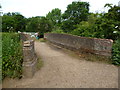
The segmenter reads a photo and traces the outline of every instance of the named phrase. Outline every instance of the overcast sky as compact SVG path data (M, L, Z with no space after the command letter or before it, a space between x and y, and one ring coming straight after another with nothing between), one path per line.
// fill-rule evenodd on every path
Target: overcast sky
M74 1L79 1L77 0L0 0L1 6L2 4L2 9L4 13L11 12L19 12L26 17L39 16L46 16L46 14L50 11L55 8L58 8L62 10L62 14L66 9L67 5L72 3ZM89 2L90 6L90 12L100 11L104 11L105 9L104 10L104 5L107 3L112 3L114 5L118 5L118 3L120 0L80 0L83 1Z

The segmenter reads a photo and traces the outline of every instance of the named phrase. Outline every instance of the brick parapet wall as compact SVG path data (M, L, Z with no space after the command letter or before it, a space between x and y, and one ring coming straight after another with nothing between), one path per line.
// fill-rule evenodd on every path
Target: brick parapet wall
M69 49L76 50L82 52L87 52L99 55L107 56L111 56L111 52L112 48L113 40L109 39L103 39L93 38L83 37L72 35L64 34L50 33L46 33L44 36L44 38L53 43Z
M23 42L23 76L26 78L32 78L36 71L37 67L37 57L35 53L34 44L34 40L31 39L29 35L23 33L19 34L21 35L21 39Z
M23 76L29 78L33 77L34 73L36 72L37 58L37 57L34 50L34 41L32 40L26 40L28 41L24 41L23 46Z

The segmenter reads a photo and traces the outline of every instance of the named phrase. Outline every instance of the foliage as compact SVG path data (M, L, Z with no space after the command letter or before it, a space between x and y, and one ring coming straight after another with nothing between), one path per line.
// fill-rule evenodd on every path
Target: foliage
M102 18L97 19L95 24L96 26L95 30L96 32L96 33L95 37L99 38L97 37L102 38L111 39L115 39L116 36L115 35L113 32L116 30L115 27L116 25L115 24L116 22L115 21L111 19L104 18L100 17Z
M108 7L112 8L112 6L113 4L106 3L104 7Z
M69 32L70 29L70 31L74 29L75 29L74 25L78 24L82 21L86 21L87 19L87 17L89 13L89 3L85 2L81 2L77 1L79 2L72 2L72 4L69 4L67 7L67 9L62 16L63 20L62 27L63 30L65 30L65 32Z
M92 13L88 16L88 20L87 21L83 21L76 25L73 25L77 28L72 31L69 33L74 34L80 36L90 37L103 38L117 40L118 36L120 31L119 32L120 26L120 19L119 21L120 12L118 12L120 9L120 7L115 6L111 8L108 12L109 13L101 14L92 14Z
M50 22L51 21L44 17L33 17L31 18L30 18L27 20L26 31L31 32L38 32L42 35L47 32L51 32L52 30L52 23Z
M4 32L8 32L12 29L13 30L15 26L15 19L14 21L13 17L7 15L3 15L2 20L2 31ZM14 31L15 31L15 30L14 29Z
M89 37L94 37L94 34L97 32L94 31L95 25L94 27L95 23L96 19L97 19L97 15L96 14L92 14L92 12L88 17L88 21L83 21L76 25L74 26L77 28L70 32L71 34L80 36Z
M117 40L116 40L113 46L112 54L112 58L113 64L118 65L120 66L120 39L119 39Z
M14 19L16 24L15 31L24 31L25 30L26 20L23 15L19 14L15 14L17 15L14 15Z
M118 6L115 6L111 7L108 11L108 13L105 13L104 17L105 15L105 18L111 19L116 21L120 21L120 17L119 19L120 15L120 7Z
M114 6L110 8L107 14L106 12L105 15L102 17L105 18L108 23L108 26L110 26L105 28L111 29L105 33L110 35L104 38L110 38L114 40L117 40L119 35L120 35L119 33L120 31L120 17L119 19L120 15L120 7L116 6ZM117 32L118 33L113 33L113 32Z
M25 28L26 21L23 15L22 15L18 13L6 13L8 14L4 14L2 17L2 31L5 32L12 32L10 31L14 32L19 31L23 31Z
M40 34L42 35L47 32L51 32L52 30L52 25L50 21L45 17L42 17L40 20L39 25L40 29L39 30Z
M75 29L73 22L70 20L65 20L64 22L63 20L61 27L65 33L69 33L73 30Z
M62 13L61 15L61 10L57 8L54 9L46 15L46 18L52 21L52 24L55 26L60 26L61 22L61 17Z
M21 45L22 46L20 41L20 37L19 34L11 33L3 33L2 36L2 76L3 80L6 76L8 77L12 77L12 78L16 77L20 77L20 76L22 72L22 59L23 61L22 53L22 49Z
M26 30L28 32L37 32L39 29L39 22L40 18L38 17L31 17L33 18L29 18L27 19Z

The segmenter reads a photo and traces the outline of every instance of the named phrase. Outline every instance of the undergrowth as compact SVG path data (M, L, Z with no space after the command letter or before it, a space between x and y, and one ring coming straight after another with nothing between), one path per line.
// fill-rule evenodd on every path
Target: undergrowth
M118 41L117 39L113 45L112 50L112 60L113 64L120 66L120 39L118 39Z
M15 33L2 33L2 79L6 78L4 77L9 77L13 78L17 77L20 78L22 73L22 64L23 60L22 51L22 44L20 40L20 35Z

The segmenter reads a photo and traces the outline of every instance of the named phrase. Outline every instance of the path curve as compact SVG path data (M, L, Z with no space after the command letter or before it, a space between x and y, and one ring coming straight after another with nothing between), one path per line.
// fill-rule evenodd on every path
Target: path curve
M37 71L32 79L22 79L17 81L13 81L16 83L12 86L9 87L24 88L117 88L118 86L118 69L117 67L113 65L100 63L87 61L81 59L81 60L70 56L62 50L53 46L48 45L47 43L41 42L35 42L35 50L37 54L37 55L41 57L44 63L44 66L38 71ZM6 87L6 85L3 85L3 87Z

